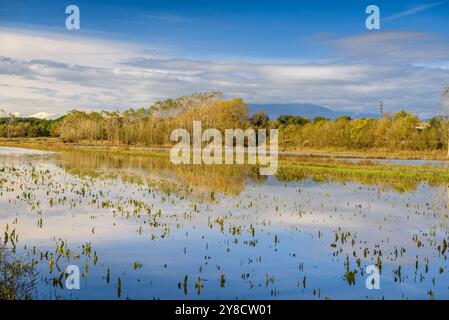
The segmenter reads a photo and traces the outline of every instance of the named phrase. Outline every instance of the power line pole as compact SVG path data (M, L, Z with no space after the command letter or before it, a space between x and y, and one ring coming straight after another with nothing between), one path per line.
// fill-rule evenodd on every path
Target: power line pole
M380 101L379 107L381 118L383 118L384 114L384 102L382 101Z

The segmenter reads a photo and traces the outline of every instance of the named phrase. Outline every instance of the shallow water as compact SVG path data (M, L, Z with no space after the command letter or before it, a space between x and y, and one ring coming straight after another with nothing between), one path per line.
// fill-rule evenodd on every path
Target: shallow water
M174 166L163 157L130 157L87 152L33 153L0 148L0 237L18 256L34 260L39 271L37 298L142 299L327 299L390 299L444 299L448 297L449 283L447 253L444 245L448 240L448 218L449 190L445 185L418 184L404 191L385 184L367 184L351 181L315 180L307 177L297 181L283 181L275 177L261 177L249 166ZM67 265L78 265L82 274L80 290L67 290L64 286L64 271ZM367 290L365 267L374 263L381 269L380 290Z
M12 156L13 155L43 155L52 153L52 152L37 150L33 149L29 149L12 147L1 147L0 145L0 155Z

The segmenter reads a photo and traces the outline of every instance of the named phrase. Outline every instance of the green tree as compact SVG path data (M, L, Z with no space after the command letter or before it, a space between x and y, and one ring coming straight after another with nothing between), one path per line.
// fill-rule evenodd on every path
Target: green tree
M0 109L0 114L2 118L6 118L7 119L6 124L6 134L7 138L11 138L13 135L13 131L14 127L16 124L17 120L16 116L12 113L8 113L2 109Z
M301 116L287 115L282 115L277 118L277 120L278 122L283 125L297 125L301 126L306 124L310 122L309 121L307 118Z
M265 112L255 112L250 118L250 124L255 127L258 128L264 128L268 126L269 121L269 117L267 113Z
M324 117L320 116L315 116L317 117L314 117L313 122L315 123L317 123L328 120Z

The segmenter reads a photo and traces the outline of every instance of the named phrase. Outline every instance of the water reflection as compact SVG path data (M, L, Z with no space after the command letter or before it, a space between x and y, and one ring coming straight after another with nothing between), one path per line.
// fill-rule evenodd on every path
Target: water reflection
M324 299L357 298L447 298L449 280L447 258L449 189L447 185L397 177L350 176L342 172L318 172L295 166L281 165L277 177L257 176L258 169L250 166L173 166L165 156L121 156L104 153L83 151L31 156L0 157L0 235L3 243L33 260L41 273L37 298L105 298L109 299L196 298L245 298ZM69 291L63 287L63 271L68 264L77 264L83 272L81 290ZM366 290L364 268L375 263L381 270L381 290Z
M194 197L204 200L211 199L211 193L220 193L234 195L238 195L244 190L247 183L247 177L260 182L263 178L257 174L256 168L245 165L217 165L213 166L203 165L175 165L171 163L166 155L140 156L111 155L102 153L90 152L63 152L56 155L64 169L74 175L101 178L119 179L130 182L148 183L170 192L187 197Z

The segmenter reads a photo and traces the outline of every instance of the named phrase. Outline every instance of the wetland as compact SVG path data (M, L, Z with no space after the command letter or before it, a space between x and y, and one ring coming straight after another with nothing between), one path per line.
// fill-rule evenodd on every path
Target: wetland
M0 147L0 242L15 255L30 262L36 270L36 286L33 295L37 299L446 299L449 292L447 249L449 238L449 175L445 161L388 160L317 157L298 154L281 157L277 174L273 176L261 176L254 165L173 165L166 152L116 153L98 150L72 150L48 151ZM81 272L80 290L68 290L64 287L67 265L77 265ZM380 290L368 290L365 285L366 268L374 264L380 272Z

